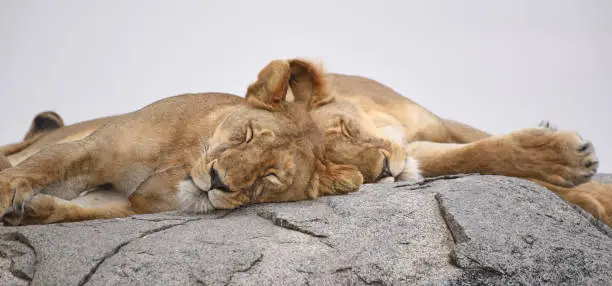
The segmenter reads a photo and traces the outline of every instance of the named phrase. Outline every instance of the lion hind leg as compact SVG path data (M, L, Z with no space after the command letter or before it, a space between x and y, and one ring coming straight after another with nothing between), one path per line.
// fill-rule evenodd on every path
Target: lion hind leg
M66 200L47 194L37 194L30 199L25 201L21 213L15 210L11 213L6 214L3 219L5 224L12 225L46 224L62 222L72 222L97 219L106 219L124 217L135 214L131 207L130 202L126 197L117 192L106 190L93 190L73 200Z

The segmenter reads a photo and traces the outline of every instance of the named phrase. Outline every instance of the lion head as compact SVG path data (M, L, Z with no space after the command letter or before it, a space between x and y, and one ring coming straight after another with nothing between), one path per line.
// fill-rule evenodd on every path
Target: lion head
M311 101L311 115L324 135L325 153L327 159L337 164L348 165L356 167L362 175L365 183L382 183L398 181L417 180L421 178L416 160L408 155L401 142L395 142L381 135L372 119L358 106L351 102L335 98L333 90L327 87L325 80L320 80L317 88L322 93ZM295 78L304 77L313 72L307 69L308 65L304 61L293 60L293 73ZM320 69L315 72L323 73ZM321 73L319 77L324 79Z
M309 113L312 107L311 103L323 95L318 88L318 83L323 80L314 67L306 63L300 64L299 80L294 79L295 63L277 60L272 62L259 73L257 81L249 86L245 101L237 106L233 106L226 116L221 116L213 134L203 148L204 152L190 172L189 176L180 182L178 196L184 211L191 212L204 212L214 209L231 209L251 203L295 201L309 199L324 195L342 194L358 190L363 181L361 174L354 166L335 163L326 158L323 136ZM287 102L286 97L289 86L296 97L295 102Z

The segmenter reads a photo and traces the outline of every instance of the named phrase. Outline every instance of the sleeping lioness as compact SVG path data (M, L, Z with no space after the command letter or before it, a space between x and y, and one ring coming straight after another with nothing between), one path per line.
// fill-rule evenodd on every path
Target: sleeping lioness
M522 130L505 135L495 136L455 121L443 119L378 82L363 77L334 74L323 74L321 69L302 61L292 60L292 76L288 79L295 90L309 90L313 95L310 103L312 116L324 135L325 155L329 161L342 165L351 165L358 169L365 183L380 183L419 179L423 176L434 176L458 173L475 173L505 175L529 179L554 191L570 202L579 205L597 217L612 225L612 186L589 181L597 169L598 164L592 145L573 132L561 132L548 128L535 128ZM64 129L45 136L50 141L66 138L68 134L85 134L86 127L69 127L71 131ZM24 151L9 155L12 162L18 162L29 155L37 142L21 142ZM108 119L99 119L84 124L91 127L91 122L101 125ZM301 97L289 94L287 99L291 101ZM67 133L61 136L55 135L59 132Z
M316 96L309 87L315 79L307 72L312 69L305 63L291 64L287 61L273 61L260 72L257 81L248 88L246 98L221 93L189 94L167 98L134 112L102 120L94 131L66 127L56 128L38 140L66 131L63 137L35 151L30 150L30 156L14 166L0 172L0 212L5 213L3 221L9 225L47 223L127 216L131 214L181 209L190 212L205 212L214 209L232 209L248 203L293 201L314 198L321 195L346 193L357 190L362 182L362 176L355 167L335 164L325 159L321 134L309 115L310 103ZM304 75L297 81L291 81L291 88L296 100L290 103L285 100L292 70Z
M455 121L443 119L380 83L363 77L327 73L319 88L322 96L318 96L311 113L315 121L323 131L327 158L336 163L349 164L358 168L363 175L365 183L382 183L461 173L473 173L503 175L528 179L552 190L568 201L581 207L612 227L612 185L604 184L590 180L597 170L599 164L592 144L584 140L576 133L556 130L547 125L518 131L505 135L492 136L485 132Z

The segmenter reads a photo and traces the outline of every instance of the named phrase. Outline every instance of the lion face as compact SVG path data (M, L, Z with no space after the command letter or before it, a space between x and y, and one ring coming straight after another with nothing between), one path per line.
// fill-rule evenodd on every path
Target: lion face
M214 209L231 209L251 203L294 201L307 199L329 194L345 193L357 190L363 180L357 168L332 163L325 159L322 135L309 113L309 100L317 94L311 89L302 89L298 86L292 86L293 92L304 96L292 104L285 100L292 73L292 65L298 64L285 61L274 61L261 71L257 82L250 86L247 92L247 103L235 108L218 124L214 133L204 148L203 154L197 161L187 178L180 182L178 196L183 209L189 212L204 212ZM312 83L320 75L310 72L308 77L300 79ZM306 67L311 68L307 63L299 62Z
M327 158L333 162L355 166L363 175L365 183L382 183L415 179L420 179L416 160L409 156L400 144L383 138L378 132L376 127L367 114L353 104L346 101L334 100L312 111L312 115L323 132Z

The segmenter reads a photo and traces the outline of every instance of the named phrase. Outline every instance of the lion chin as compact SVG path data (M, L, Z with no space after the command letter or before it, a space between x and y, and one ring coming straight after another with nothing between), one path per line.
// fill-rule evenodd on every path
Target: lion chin
M177 197L182 211L187 213L194 214L198 214L207 213L216 209L208 197L208 192L203 191L196 186L191 180L184 180L179 183Z
M411 156L407 156L404 163L404 167L401 172L396 178L396 181L419 181L423 180L423 178L419 169L419 165L418 160L417 160Z

